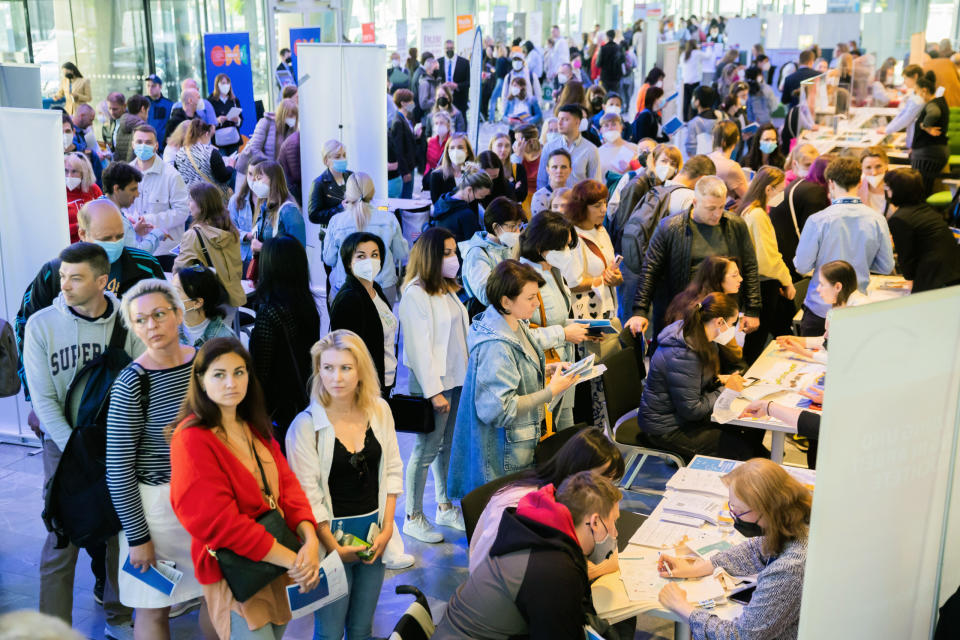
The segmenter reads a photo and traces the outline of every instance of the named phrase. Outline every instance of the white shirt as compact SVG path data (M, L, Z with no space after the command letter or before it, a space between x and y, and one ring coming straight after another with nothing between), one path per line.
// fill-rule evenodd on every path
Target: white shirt
M399 324L398 320L389 307L379 295L374 295L373 300L382 324L384 337L384 354L385 386L389 387L394 385L397 367L396 346L396 335Z
M142 172L143 178L139 185L139 196L125 212L135 222L141 215L158 230L164 231L173 239L163 239L155 251L155 255L168 255L173 248L178 246L184 231L184 226L189 215L188 192L183 180L177 171L155 155L151 166ZM129 164L139 169L136 159Z
M575 260L581 275L581 281L585 276L592 278L600 277L606 268L604 261L589 248L584 238L594 243L600 250L608 266L615 260L615 254L612 242L605 228L601 227L589 230L575 228L581 239L574 251ZM616 312L617 302L613 287L602 285L592 290L600 299L600 314L605 315L609 312ZM589 318L587 291L576 295L577 299L573 306L573 314L575 318Z
M702 50L698 49L692 51L689 59L685 59L685 54L680 54L680 70L683 83L688 84L692 84L702 82L703 74L703 60L708 56Z
M695 194L693 190L682 185L681 188L674 191L670 194L670 201L668 205L668 215L674 215L689 210L693 203ZM664 186L677 185L682 184L671 179L664 182Z
M196 341L202 337L206 329L210 323L210 319L206 318L200 323L192 327L182 322L182 328L191 345L196 343Z

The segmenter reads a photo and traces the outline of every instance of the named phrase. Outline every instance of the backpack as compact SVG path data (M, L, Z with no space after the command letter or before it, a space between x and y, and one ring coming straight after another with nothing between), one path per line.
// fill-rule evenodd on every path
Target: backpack
M636 205L651 188L651 175L646 173L638 175L637 171L628 171L629 181L622 191L619 206L612 216L607 216L604 221L604 226L610 237L616 254L622 253L622 240L624 229Z
M624 262L633 273L638 274L642 272L643 259L652 236L659 222L668 215L668 206L671 194L684 186L680 185L662 185L650 189L631 214L625 226L622 241L622 253L624 257Z
M67 391L64 407L71 408L74 395L82 387L82 394L76 418L72 420L69 410L66 416L72 431L57 468L45 487L45 498L42 516L46 528L57 536L56 548L63 548L69 543L82 547L102 543L120 531L121 525L111 500L106 481L106 423L112 385L121 371L129 365L136 369L141 387L141 407L146 416L149 380L143 368L136 364L131 365L131 359L124 349L127 333L120 320L116 319L109 343L103 353L83 366L78 372Z
M7 397L16 395L21 390L21 383L18 373L18 360L16 343L12 326L0 317L0 397Z

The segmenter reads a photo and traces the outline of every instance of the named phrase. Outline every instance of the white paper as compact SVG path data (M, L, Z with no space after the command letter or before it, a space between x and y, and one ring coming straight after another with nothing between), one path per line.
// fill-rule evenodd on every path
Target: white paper
M668 481L666 485L667 489L710 495L725 499L729 496L729 491L722 481L723 474L711 471L682 467Z
M662 511L701 519L716 525L719 512L723 507L722 502L716 498L683 492L674 492L668 491L661 504Z
M242 115L242 107L232 107L226 115L227 120L231 120Z
M689 579L679 582L678 586L685 591L687 597L687 601L695 604L702 601L711 600L715 601L725 599L726 595L722 585L713 575L697 579Z
M620 566L620 577L624 585L629 601L648 601L657 602L660 591L669 581L660 577L657 567L657 560L654 556L647 560L625 560L621 557Z
M291 612L294 619L308 615L321 608L344 597L348 594L348 587L343 563L338 553L334 551L328 554L320 563L320 568L325 572L329 592L327 596L295 610L291 606Z
M669 523L650 517L641 525L630 539L629 543L659 549L671 548L680 543L683 539L697 534L697 529L690 527Z
M705 520L701 518L672 513L664 511L660 517L661 521L674 523L690 527L700 527L705 524Z

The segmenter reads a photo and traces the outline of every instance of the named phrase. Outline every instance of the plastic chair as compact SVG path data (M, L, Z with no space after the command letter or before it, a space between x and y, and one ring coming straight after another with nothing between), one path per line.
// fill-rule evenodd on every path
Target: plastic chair
M517 472L502 477L476 488L463 497L460 504L462 513L464 519L467 542L469 546L474 530L485 507L494 494L503 487L523 476L525 472Z
M633 347L629 347L607 357L602 363L608 368L601 376L605 399L607 433L625 455L625 474L621 484L622 489L648 495L663 495L663 491L649 488L633 489L633 484L642 468L649 458L656 457L679 468L685 466L685 461L679 453L651 444L639 427L637 417L643 385Z
M434 634L435 629L430 608L426 597L419 589L410 585L398 585L394 592L399 595L413 595L415 600L407 609L394 628L390 636L391 640L426 640Z

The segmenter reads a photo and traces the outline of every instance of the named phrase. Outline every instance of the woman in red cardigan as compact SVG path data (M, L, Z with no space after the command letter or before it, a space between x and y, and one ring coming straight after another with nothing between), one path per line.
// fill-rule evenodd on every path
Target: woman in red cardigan
M197 579L201 583L214 627L221 638L279 638L291 617L284 587L296 582L304 593L314 588L319 580L319 542L311 506L272 435L271 424L265 412L262 390L252 372L250 355L235 338L216 338L205 343L195 357L189 388L171 444L171 501L176 515L192 538L191 551ZM228 549L250 560L268 562L289 570L278 578L244 602L236 601L211 551ZM297 553L282 545L255 520L269 509L258 466L258 459L265 473L270 491L291 530L295 530L304 544Z
M103 195L95 180L94 173L90 162L83 153L75 152L64 153L66 198L71 243L79 241L77 214L80 208L88 202L98 198Z

